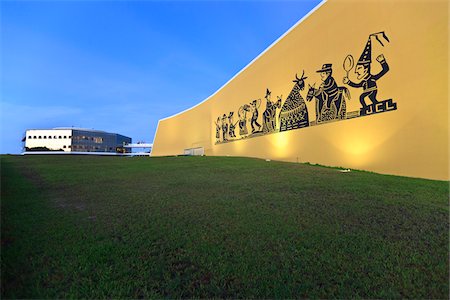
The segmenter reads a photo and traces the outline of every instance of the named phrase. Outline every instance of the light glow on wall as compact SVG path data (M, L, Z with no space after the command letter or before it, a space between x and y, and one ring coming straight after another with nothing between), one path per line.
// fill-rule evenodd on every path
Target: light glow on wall
M337 131L335 135L327 138L330 143L337 149L341 151L348 161L355 166L362 166L374 160L378 160L380 155L385 155L379 153L379 149L383 148L383 145L397 132L390 129L387 122L386 125L379 125L375 128L367 128L365 130L359 126L346 127L346 131ZM365 135L361 133L365 131Z
M273 148L273 154L277 156L278 157L286 157L290 154L288 150L291 143L291 138L289 134L287 133L279 133L277 134L273 134L270 139L271 147L272 150Z

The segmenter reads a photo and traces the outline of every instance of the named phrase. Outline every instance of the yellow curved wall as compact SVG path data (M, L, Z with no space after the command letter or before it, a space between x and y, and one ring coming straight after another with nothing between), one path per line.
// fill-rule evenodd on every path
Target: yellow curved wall
M448 137L448 1L353 1L329 0L322 5L206 101L187 111L169 118L160 120L154 141L153 156L182 154L185 148L205 147L205 155L247 156L289 161L309 162L332 166L340 166L383 173L444 180L449 180ZM303 70L308 78L301 94L305 100L309 83L320 85L321 79L316 71L326 63L333 63L333 76L339 86L344 86L342 80L345 74L342 61L349 53L357 61L366 44L369 34L384 31L391 41L383 46L373 43L373 53L372 74L381 70L374 56L381 52L390 66L390 71L377 81L378 89L378 99L393 99L397 104L397 110L366 116L224 143L216 143L216 128L214 123L218 116L234 111L236 115L240 106L260 97L262 102L259 112L259 124L265 107L264 95L268 87L272 93L272 101L281 94L284 101L292 88L296 72L300 76ZM362 89L349 87L352 98L347 103L347 111L358 111L361 106L359 99ZM306 102L311 121L315 120L315 106L313 102ZM350 79L356 79L352 69Z

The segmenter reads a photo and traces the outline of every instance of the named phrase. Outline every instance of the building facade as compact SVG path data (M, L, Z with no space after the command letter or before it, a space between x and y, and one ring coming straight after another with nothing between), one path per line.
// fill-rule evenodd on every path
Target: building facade
M448 79L448 26L449 2L445 0L427 1L380 1L328 0L323 2L211 96L190 109L159 121L154 141L152 156L176 155L203 148L205 155L254 157L295 162L310 162L324 165L366 170L382 173L443 180L449 180Z
M113 153L118 152L131 152L122 146L132 142L131 138L119 134L96 130L79 128L63 128L45 129L33 129L27 130L24 139L24 149L26 152L37 151L53 151L76 152L109 152Z

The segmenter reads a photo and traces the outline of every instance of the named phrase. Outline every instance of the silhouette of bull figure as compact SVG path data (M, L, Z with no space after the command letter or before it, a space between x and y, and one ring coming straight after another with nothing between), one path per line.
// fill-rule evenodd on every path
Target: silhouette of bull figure
M280 121L280 132L309 126L309 119L307 107L305 102L300 93L304 88L305 84L304 80L308 78L304 76L304 70L300 78L295 74L294 86L291 91L281 109L279 117Z

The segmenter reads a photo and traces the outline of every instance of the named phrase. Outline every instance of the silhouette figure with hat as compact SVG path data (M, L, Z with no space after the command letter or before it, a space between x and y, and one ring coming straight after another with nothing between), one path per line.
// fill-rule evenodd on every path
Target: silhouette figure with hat
M228 127L227 118L226 114L223 114L222 119L222 129L223 141L227 141L228 139L227 135L228 133Z
M244 104L243 107L242 105L238 111L239 123L239 129L240 129L239 133L242 137L243 136L248 134L246 122L247 122L246 116L248 111L250 111L250 107L248 104Z
M331 62L326 64L323 64L321 69L316 71L320 75L322 82L319 88L315 90L314 86L309 86L308 94L306 100L309 101L316 97L316 122L328 121L339 118L340 119L345 119L346 111L346 106L344 96L350 100L350 95L348 89L344 87L338 87L336 82L332 75L332 66Z
M258 128L258 132L260 130L261 126L257 121L259 114L258 109L261 103L261 99L256 99L258 100L254 100L251 102L252 116L250 120L253 134L255 132L255 128L254 126L255 124Z
M220 116L219 118L218 116L217 121L215 121L216 127L216 142L219 142L220 140L220 127L221 129L220 122Z
M338 87L335 80L332 76L332 64L323 64L322 68L320 69L315 72L319 73L322 80L323 81L319 89L318 93L325 93L327 96L327 108L330 108L332 100L335 98L338 92Z
M265 95L266 103L266 109L263 113L263 126L262 132L267 133L272 132L276 130L276 110L277 108L281 108L281 99L279 96L277 102L272 102L271 99L271 91L268 89L266 89L266 97Z
M229 135L230 139L232 137L236 137L235 132L236 124L239 122L233 123L233 118L234 112L230 112L228 116L229 124Z
M372 48L371 37L375 37L378 42L383 46L384 46L379 37L382 36L385 40L389 42L389 40L383 31L378 33L370 34L364 50L359 59L356 65L355 71L358 80L362 80L358 83L356 83L350 80L347 75L345 78L344 76L343 83L355 88L363 87L363 92L360 96L360 102L362 106L362 111L365 111L367 107L365 100L366 96L374 105L378 103L376 97L378 89L376 81L389 71L389 67L383 54L377 56L376 60L381 64L382 70L378 74L374 75L371 74L371 62L372 64L371 56Z

